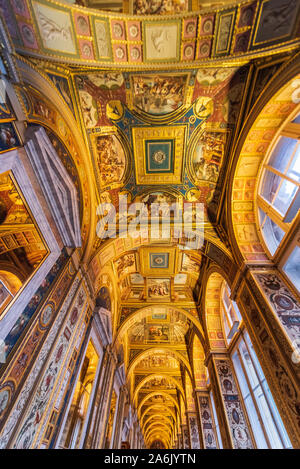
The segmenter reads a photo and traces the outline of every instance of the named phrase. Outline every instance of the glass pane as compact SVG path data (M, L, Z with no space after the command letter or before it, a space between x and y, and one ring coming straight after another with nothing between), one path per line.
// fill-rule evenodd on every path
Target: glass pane
M284 443L284 447L287 448L292 448L292 446L289 438L282 421L276 405L270 390L266 381L265 379L262 385L263 385L264 390L267 397L268 402L273 414L276 421L277 426L279 429L282 438Z
M280 449L284 447L281 440L274 422L264 395L260 385L254 392L256 401L259 408L260 412L263 417L264 427L266 431L270 441L270 443L273 449Z
M247 382L245 378L243 370L237 352L236 352L232 354L232 359L240 388L241 390L242 395L244 399L248 396L250 392L248 386Z
M266 215L264 211L260 208L259 209L259 220L260 226L262 226L264 222Z
M295 149L295 147L298 141L292 138L281 136L269 160L268 164L274 168L281 172L285 172L285 170L292 155Z
M292 202L297 190L297 186L291 182L285 179L283 179L283 180L277 195L273 204L275 208L277 208L279 212L283 215L285 215L291 203Z
M293 179L298 182L300 181L300 146L298 142L298 146L297 149L290 166L287 172L287 175Z
M253 402L251 395L249 395L247 399L244 400L245 404L247 411L247 412L251 425L255 438L256 443L258 448L261 449L268 449L268 445L264 435L263 430L259 421L259 420L256 409Z
M287 261L283 267L283 269L286 274L298 290L300 291L300 249L297 245L294 250L292 252Z
M298 116L291 122L294 123L300 123L300 114L298 114Z
M271 409L273 414L272 419L275 419L277 426L279 429L281 437L283 440L285 448L290 448L291 444L283 424L279 413L267 383L263 372L257 357L254 350L252 343L249 336L247 332L245 331L244 337L249 349L253 363L254 363L255 369L261 382L267 398L269 406ZM261 388L260 386L256 388L256 392L260 397ZM264 405L261 401L261 406L265 405L267 403L264 401ZM269 407L267 411L270 417ZM264 418L264 414L262 414L263 420ZM275 428L276 434L278 430Z
M274 255L275 252L283 238L285 234L285 232L268 216L266 216L266 220L262 228L262 232L266 243L271 254Z
M232 325L233 323L236 319L235 312L233 306L231 305L228 312L231 320L232 321Z
M232 355L232 359L240 387L243 398L247 411L248 416L250 420L252 429L253 431L258 448L268 448L258 417L247 383L244 372L241 365L237 352ZM242 341L240 345L245 346Z
M244 335L245 340L248 346L251 356L253 362L256 370L261 381L265 379L262 369L258 360L251 341L249 336L247 332L245 332Z
M224 293L223 298L225 303L227 307L227 310L230 306L230 301L227 290L228 289L224 288Z
M244 342L240 342L239 348L245 369L247 373L249 381L253 390L259 383L256 372L253 366L252 361L249 355L248 350Z
M261 194L269 203L272 203L273 201L278 188L281 181L281 177L274 173L268 170L265 170L263 180Z
M225 332L225 336L227 337L230 331L231 327L232 326L228 324L228 322L227 317L225 313L224 308L222 308L222 316L224 327Z
M242 317L238 307L235 301L232 301L232 303L234 307L236 315L239 321L243 320L242 319Z

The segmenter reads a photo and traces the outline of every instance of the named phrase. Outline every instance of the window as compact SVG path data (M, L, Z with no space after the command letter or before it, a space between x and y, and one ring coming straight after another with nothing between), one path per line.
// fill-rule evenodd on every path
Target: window
M292 252L283 266L283 270L298 290L300 291L300 249L299 245L297 245Z
M275 449L292 448L291 444L272 396L266 380L255 353L248 333L245 331L232 352L232 359L240 388L243 399L251 425L258 449L265 449L270 448Z
M237 331L241 320L242 319L238 308L235 302L230 299L231 293L229 287L224 280L221 291L221 309L224 329L224 333L228 346Z
M287 124L281 133L271 154L267 162L264 166L257 200L259 211L259 224L266 246L273 257L288 231L300 208L300 125L298 122L299 115L292 123Z
M270 257L274 257L278 266L300 292L299 262L300 258L300 239L299 234L300 210L300 113L295 118L286 124L278 138L271 154L263 167L257 198L258 212L258 221L263 240Z

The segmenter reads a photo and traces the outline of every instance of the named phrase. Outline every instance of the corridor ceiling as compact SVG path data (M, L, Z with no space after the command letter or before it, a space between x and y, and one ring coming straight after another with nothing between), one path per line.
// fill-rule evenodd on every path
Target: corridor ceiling
M280 46L282 51L293 50L297 42L296 19L300 4L295 0L252 1L230 4L224 1L219 9L206 9L196 12L198 3L184 0L123 2L130 15L104 12L47 0L0 0L8 27L24 69L35 67L58 94L69 118L69 123L60 115L60 111L40 89L25 81L19 92L28 120L41 123L59 135L75 162L76 168L70 162L68 167L81 195L83 250L96 291L112 282L117 291L118 314L113 319L114 335L123 345L130 388L148 446L157 439L169 446L180 412L185 422L185 410L193 411L192 380L200 387L206 384L202 340L203 332L197 309L202 271L208 259L212 259L230 272L234 267L224 228L224 197L231 160L231 151L244 118L266 84L282 63L280 55L270 65L254 69L253 60L262 60L264 52ZM149 213L151 204L156 203L160 209L177 202L181 208L186 203L203 203L205 238L199 249L188 249L186 236L178 235L175 217L171 219L171 230L158 239L152 239L144 225L137 239L119 236L126 220L119 213L119 195L127 196L129 203L144 203ZM116 239L101 239L104 227L98 216L97 236L88 219L89 210L95 212L99 203L110 203L115 207L119 224ZM75 121L81 136L80 146L71 136L68 125ZM216 325L215 338L220 347L225 346L222 332ZM92 181L94 206L88 196L88 178ZM88 152L88 166L80 160L80 151ZM254 160L244 170L245 178L253 169ZM195 220L195 211L190 220L191 229ZM113 272L113 280L107 280Z

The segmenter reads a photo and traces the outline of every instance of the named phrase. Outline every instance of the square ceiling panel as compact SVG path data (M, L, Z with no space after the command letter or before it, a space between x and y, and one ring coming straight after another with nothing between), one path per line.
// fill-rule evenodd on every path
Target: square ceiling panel
M146 276L150 275L153 277L158 276L158 277L166 275L173 275L177 273L177 247L160 246L155 247L143 247L139 249L140 263L141 275Z
M185 153L184 151L186 135L185 132L186 126L182 125L178 126L152 127L136 127L132 129L135 163L136 183L145 185L170 184L181 184L183 175L182 171Z
M181 24L180 20L176 19L168 21L144 21L143 27L144 47L144 62L150 62L178 61L180 56L180 44Z
M149 261L151 270L153 268L168 268L169 266L169 253L162 252L156 253L150 253L150 259Z
M173 173L174 155L174 140L163 140L159 141L153 140L145 140L145 159L146 173L148 174L159 173L157 174L166 173Z

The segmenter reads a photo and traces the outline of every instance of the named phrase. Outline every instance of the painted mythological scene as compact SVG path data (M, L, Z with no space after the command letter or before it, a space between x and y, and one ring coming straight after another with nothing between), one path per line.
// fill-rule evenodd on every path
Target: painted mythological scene
M130 253L132 254L127 254L118 259L115 263L115 267L117 272L118 277L120 277L133 272L136 272L137 268L136 267L135 253Z
M155 115L162 115L170 113L174 111L184 104L185 90L187 78L187 75L168 76L166 75L140 75L132 77L133 85L134 106L145 112Z
M117 184L122 181L126 167L126 162L124 152L121 144L117 137L113 135L109 135L107 136L100 136L96 138L96 160L101 187L109 186L113 184Z
M168 279L148 279L148 285L147 283L148 291L148 297L152 299L166 299L171 296L170 295L170 280Z
M197 181L204 180L216 184L218 180L224 152L226 134L213 132L211 133L203 132L198 141L192 158L192 164L195 177Z
M189 4L189 0L133 0L133 14L143 15L160 14L160 15L182 13L188 11Z

